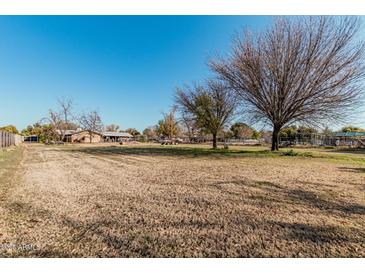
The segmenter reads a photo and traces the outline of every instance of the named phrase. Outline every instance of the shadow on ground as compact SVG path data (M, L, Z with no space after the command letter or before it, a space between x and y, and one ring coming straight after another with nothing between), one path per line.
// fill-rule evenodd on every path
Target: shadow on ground
M341 228L336 226L326 226L312 225L300 223L272 222L272 224L278 226L282 228L286 231L286 239L298 241L302 242L306 242L306 241L318 244L322 244L326 243L330 244L341 243L360 243L364 244L365 240L362 240L350 234L348 229Z
M340 170L351 172L361 173L365 173L365 168L361 168L345 167L339 167Z
M93 155L120 155L143 156L183 156L188 157L211 156L217 156L215 157L224 156L265 156L269 155L274 156L279 154L273 153L266 148L262 148L262 150L243 150L217 149L186 147L173 146L149 147L110 147L83 147L73 148L66 151L75 152L88 154Z
M275 183L263 181L226 181L222 182L217 182L210 185L228 194L232 194L241 195L238 193L232 193L229 189L221 186L232 184L242 187L242 192L257 193L249 196L251 199L259 201L261 204L270 207L275 207L282 206L286 204L300 204L306 207L316 208L322 211L326 211L326 214L340 215L356 214L365 215L365 206L357 203L348 203L332 196L331 192L321 191L320 190L316 192L304 189L298 186L293 186L293 188L285 188ZM307 184L304 182L300 184ZM259 192L255 191L259 189Z
M176 193L170 198L169 194L159 197L157 210L160 207L178 210L179 214L161 215L159 211L148 207L150 196L126 197L125 206L116 204L117 211L101 206L96 207L91 219L82 216L71 218L65 214L58 214L50 209L37 207L19 202L8 203L8 209L13 216L20 216L34 231L46 230L39 240L46 243L40 249L29 252L22 251L4 256L25 257L273 257L350 257L364 256L365 232L345 223L351 222L352 215L365 215L365 207L359 204L346 202L303 189L298 185L288 188L273 182L263 181L244 181L236 180L217 182L203 186L220 197L218 200L197 195L193 196L182 193ZM301 210L302 221L281 217L280 210ZM30 242L33 238L27 238L28 233L23 233L15 221L18 237L17 242ZM329 225L316 219L318 215L333 216L337 223ZM241 210L242 206L248 206L264 212L259 214L249 211ZM50 223L59 233L49 232ZM109 199L117 199L112 195Z
M338 148L340 149L326 150L326 152L337 153L342 153L355 154L364 155L365 157L365 148Z

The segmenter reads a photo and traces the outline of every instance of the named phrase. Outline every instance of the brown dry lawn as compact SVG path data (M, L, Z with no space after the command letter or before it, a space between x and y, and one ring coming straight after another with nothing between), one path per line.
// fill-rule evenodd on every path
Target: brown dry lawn
M320 150L302 151L299 156L283 156L283 153L273 154L262 148L236 148L232 150L214 152L206 147L188 146L166 147L156 146L134 146L126 147L74 145L56 146L28 145L7 153L0 162L0 256L5 257L339 257L365 257L365 151L336 152Z

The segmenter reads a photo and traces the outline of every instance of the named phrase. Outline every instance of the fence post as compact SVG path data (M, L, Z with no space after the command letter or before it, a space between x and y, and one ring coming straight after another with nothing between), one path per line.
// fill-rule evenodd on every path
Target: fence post
M22 142L24 141L23 137L19 135L3 131L0 131L0 148L11 147L9 146L17 145Z

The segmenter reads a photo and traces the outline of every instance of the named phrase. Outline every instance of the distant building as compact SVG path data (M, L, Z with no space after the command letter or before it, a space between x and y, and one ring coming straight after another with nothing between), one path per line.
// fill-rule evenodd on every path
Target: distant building
M131 134L124 132L93 132L91 136L91 143L112 142L126 142L130 141L133 137ZM76 130L65 130L64 135L63 142L78 143L90 143L90 136L89 131L80 129ZM62 134L60 130L56 131L60 135Z
M31 135L27 136L24 136L24 142L31 143L38 143L39 141L39 136L37 135Z
M124 132L102 132L103 141L106 142L126 142L130 141L133 137L130 133Z
M92 134L89 133L91 132L84 130L80 131L78 131L73 133L68 136L67 137L68 140L71 140L68 142L77 143L98 143L102 142L102 136L100 133L96 132L92 132ZM91 141L90 139L91 137Z
M58 133L61 138L64 133L64 138L61 140L64 142L72 142L72 135L79 131L80 132L83 130L79 129L77 130L66 130L63 132L60 131L62 130L57 130L56 129L57 135Z
M334 136L336 146L365 146L365 132L336 132L338 133L334 133L333 138Z

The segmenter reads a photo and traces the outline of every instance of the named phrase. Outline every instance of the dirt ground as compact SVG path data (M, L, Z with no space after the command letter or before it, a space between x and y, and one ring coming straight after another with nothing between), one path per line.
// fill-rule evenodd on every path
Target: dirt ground
M8 187L1 189L0 212L0 256L5 257L261 257L365 257L365 165L357 162L306 157L243 155L235 156L210 156L187 152L176 154L166 148L79 146L57 146L29 145L22 148L23 156L13 176L8 178Z

